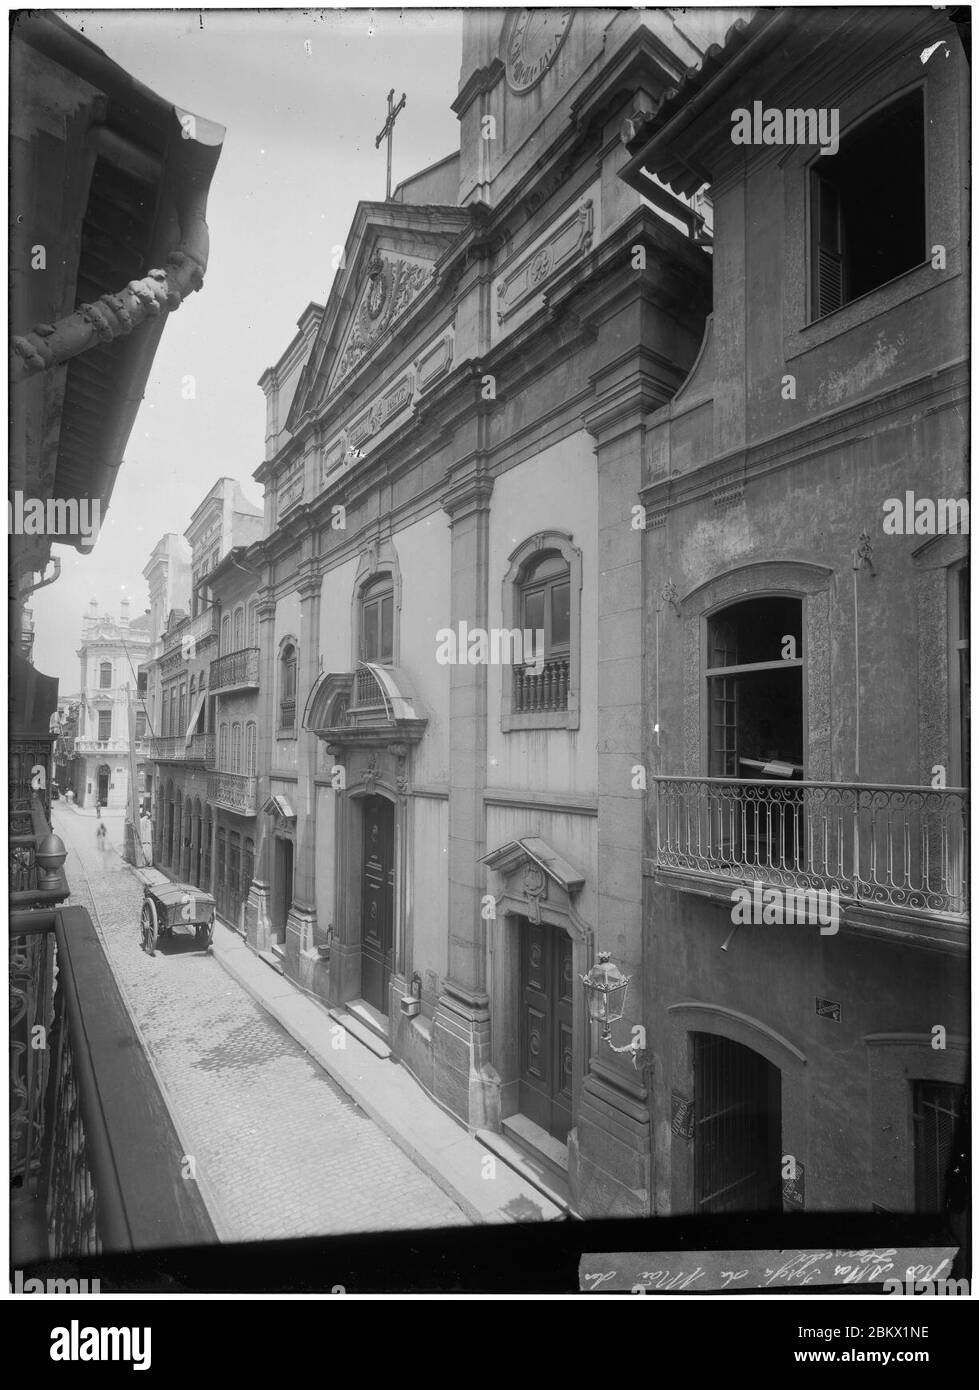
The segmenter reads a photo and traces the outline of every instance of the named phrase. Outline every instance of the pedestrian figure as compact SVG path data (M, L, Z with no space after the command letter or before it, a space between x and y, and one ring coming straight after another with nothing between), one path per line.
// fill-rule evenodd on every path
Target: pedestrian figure
M101 820L101 801L97 797L96 804L96 810L97 818Z
M100 851L104 851L107 839L107 832L105 824L101 823L97 831L97 846Z

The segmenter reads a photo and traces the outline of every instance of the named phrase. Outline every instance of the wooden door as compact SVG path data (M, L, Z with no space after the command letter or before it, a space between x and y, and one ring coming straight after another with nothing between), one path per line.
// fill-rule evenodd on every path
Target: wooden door
M363 838L361 904L361 926L362 998L386 1016L388 1010L388 985L393 963L394 861L394 817L392 804L382 797L372 795L363 801Z
M572 943L566 932L548 924L535 925L525 920L521 933L520 1060L520 1111L564 1143L571 1125L573 1068L573 988Z

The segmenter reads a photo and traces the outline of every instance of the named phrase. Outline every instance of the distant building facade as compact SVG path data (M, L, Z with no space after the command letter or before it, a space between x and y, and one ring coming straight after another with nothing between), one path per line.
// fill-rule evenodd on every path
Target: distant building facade
M151 611L162 615L164 605L185 596L186 608L174 607L168 612L156 655L144 665L153 729L152 754L155 767L153 805L154 862L177 879L210 885L218 823L208 799L208 781L215 769L215 710L209 682L211 663L220 653L220 613L209 586L209 576L231 549L249 544L262 534L262 509L247 500L235 479L220 478L195 510L185 534L187 548L176 546L166 537L154 550L146 571L151 591ZM190 583L184 588L189 559Z
M83 620L81 644L78 653L80 664L80 686L78 732L75 739L74 782L76 805L93 808L97 802L111 810L124 810L129 792L130 706L134 708L137 741L145 737L145 711L138 708L138 669L149 647L148 619L143 616L130 620L128 599L121 600L119 618L100 613L97 601L93 599Z

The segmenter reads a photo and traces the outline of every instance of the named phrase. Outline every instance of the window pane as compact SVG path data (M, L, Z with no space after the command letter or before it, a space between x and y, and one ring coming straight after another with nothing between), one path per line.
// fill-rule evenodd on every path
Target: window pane
M523 595L523 605L522 628L535 631L544 629L545 596L543 589L537 589Z
M551 591L551 648L567 648L570 644L570 584L561 584L553 587Z
M378 614L376 601L364 604L363 615L362 644L362 659L366 661L376 661L378 644Z
M390 662L393 658L393 595L387 595L381 601L381 629L379 659L382 662Z

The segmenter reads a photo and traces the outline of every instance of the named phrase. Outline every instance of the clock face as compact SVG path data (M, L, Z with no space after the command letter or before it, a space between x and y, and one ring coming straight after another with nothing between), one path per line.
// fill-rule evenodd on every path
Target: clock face
M551 65L567 34L573 15L573 9L525 9L518 12L511 28L506 47L506 73L509 86L517 93L526 92L538 82Z

